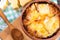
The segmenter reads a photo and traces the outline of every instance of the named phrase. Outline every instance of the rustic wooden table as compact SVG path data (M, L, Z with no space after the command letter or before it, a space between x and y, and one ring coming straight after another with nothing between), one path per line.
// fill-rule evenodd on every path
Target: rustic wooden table
M33 40L31 39L22 31L20 23L20 17L18 18L11 24L15 25L13 26L19 29L23 34L24 38L24 40ZM13 40L9 32L9 29L7 27L4 31L0 32L0 38L2 38L2 40ZM57 34L53 40L59 37L60 37L60 30L58 34L57 32L58 36Z
M15 25L13 26L20 30L23 34L24 38L24 40L32 40L27 36L26 35L23 31L22 31L20 23L20 17L18 18L11 24ZM0 32L0 38L2 38L4 40L13 40L9 32L9 29L7 27L4 31Z

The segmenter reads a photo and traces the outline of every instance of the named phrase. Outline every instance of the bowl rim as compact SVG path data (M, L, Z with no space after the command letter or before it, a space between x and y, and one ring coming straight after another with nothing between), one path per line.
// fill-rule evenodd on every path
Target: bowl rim
M46 2L49 4L51 4L55 6L56 8L57 6L57 8L60 12L60 7L56 4L54 2L48 1L33 1L31 2L24 6L26 7L23 7L21 17L21 24L23 32L30 38L34 40L43 40L39 38L37 38L29 34L25 29L23 25L22 18L25 11L32 3L36 3L41 2L39 3ZM54 36L57 36L59 32L60 30L59 30L60 28L56 30L58 31L56 34L57 35L52 36L54 37L43 39L44 40L52 40L52 39L56 37Z

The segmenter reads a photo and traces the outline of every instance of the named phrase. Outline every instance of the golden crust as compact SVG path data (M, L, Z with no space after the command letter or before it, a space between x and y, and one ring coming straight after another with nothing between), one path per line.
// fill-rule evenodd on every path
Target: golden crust
M27 10L26 10L26 18L23 20L23 22L26 27L29 33L32 35L36 37L40 37L40 38L47 38L49 36L53 35L57 30L59 28L59 19L58 16L54 15L58 13L57 9L52 6L50 4L39 4L37 5L37 3L36 4L32 4L31 7L27 8ZM56 10L56 13L55 13ZM37 5L37 6L36 5Z

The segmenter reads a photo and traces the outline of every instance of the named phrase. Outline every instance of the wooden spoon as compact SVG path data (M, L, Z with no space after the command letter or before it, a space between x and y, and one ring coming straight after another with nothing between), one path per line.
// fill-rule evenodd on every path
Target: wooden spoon
M0 15L7 24L10 32L13 39L14 40L23 40L23 36L21 32L16 28L14 28L14 27L8 20L0 8Z

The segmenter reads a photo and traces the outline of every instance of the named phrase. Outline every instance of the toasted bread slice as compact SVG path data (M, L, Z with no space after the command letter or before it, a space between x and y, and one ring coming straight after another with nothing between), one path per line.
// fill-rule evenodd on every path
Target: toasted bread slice
M18 9L19 7L19 0L7 0L10 2L13 9Z
M29 2L33 0L18 0L20 1L20 5L23 6L27 4Z
M9 3L8 0L1 0L0 3L0 8L3 10L5 10Z

